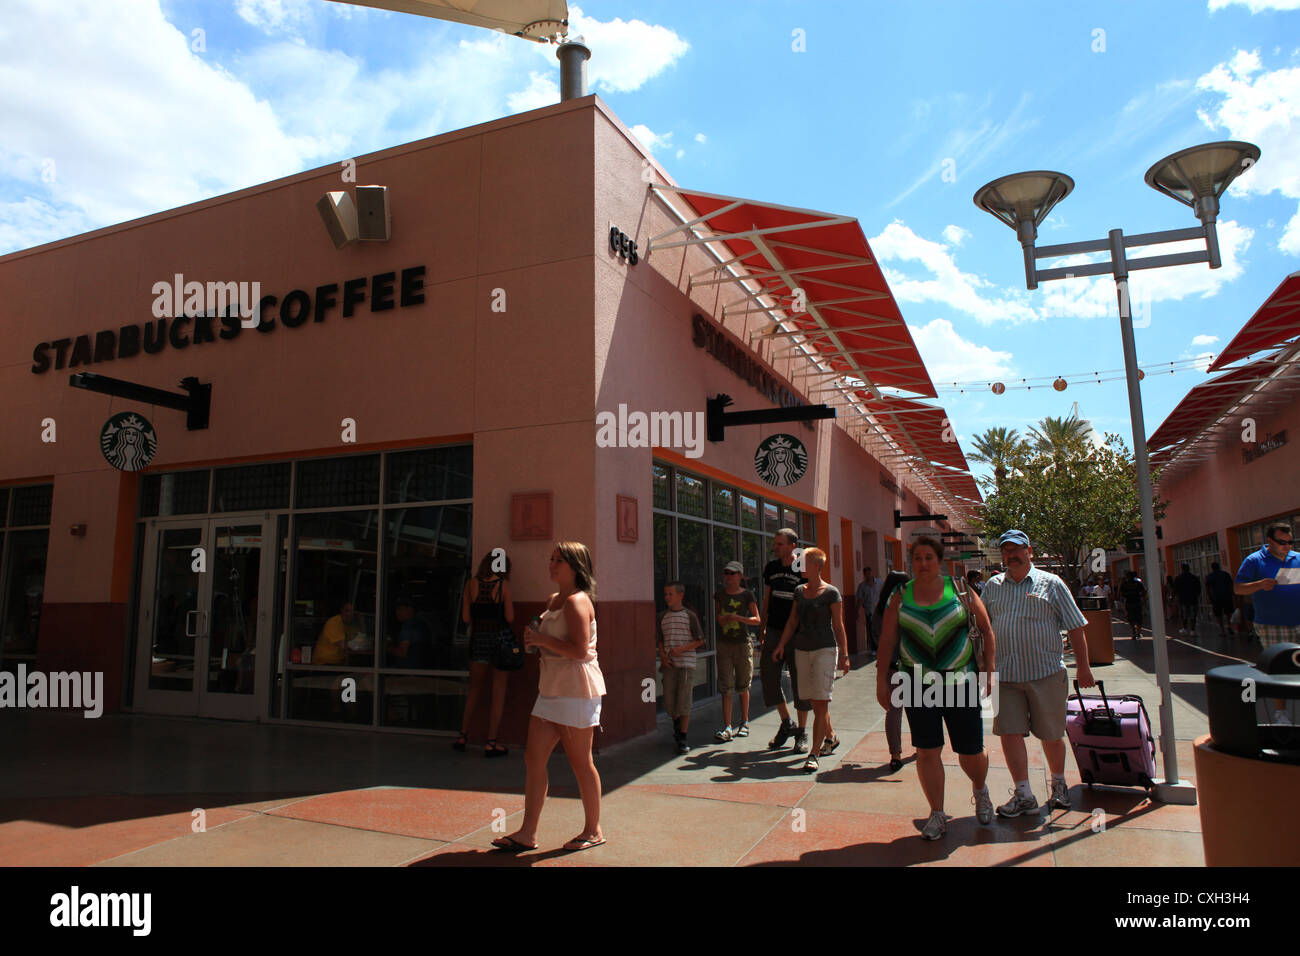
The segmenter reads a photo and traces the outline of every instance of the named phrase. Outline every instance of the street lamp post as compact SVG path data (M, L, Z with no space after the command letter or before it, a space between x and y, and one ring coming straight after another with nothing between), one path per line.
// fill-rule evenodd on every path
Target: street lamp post
M1160 738L1164 778L1155 782L1155 796L1166 803L1196 804L1195 788L1179 780L1163 606L1157 598L1160 582L1153 500L1128 285L1130 271L1201 262L1213 269L1221 267L1216 224L1220 197L1231 182L1260 158L1260 150L1250 143L1217 142L1182 150L1159 161L1148 170L1144 180L1155 189L1193 208L1201 227L1125 236L1120 229L1111 229L1105 239L1034 248L1038 228L1056 204L1073 191L1073 180L1063 174L1050 171L1023 172L991 181L974 194L974 203L1015 230L1023 247L1027 288L1036 289L1039 281L1112 273L1116 286L1136 463L1146 572L1148 577L1155 660L1160 697ZM1128 260L1125 249L1187 240L1204 240L1204 250ZM1108 251L1109 261L1039 271L1036 265L1038 259Z

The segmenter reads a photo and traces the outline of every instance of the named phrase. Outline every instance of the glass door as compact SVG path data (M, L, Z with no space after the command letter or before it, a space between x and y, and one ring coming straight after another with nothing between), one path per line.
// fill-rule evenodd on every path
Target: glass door
M271 594L274 560L264 560L272 541L270 519L258 518L151 521L148 526L143 566L137 674L139 711L246 719L257 719L255 703L266 679L266 654L258 651L269 647L271 601L261 599Z

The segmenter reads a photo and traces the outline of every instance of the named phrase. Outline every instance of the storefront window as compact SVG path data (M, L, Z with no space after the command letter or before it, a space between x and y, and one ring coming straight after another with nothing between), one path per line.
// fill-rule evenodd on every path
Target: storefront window
M52 500L52 484L32 486L18 487L12 489L12 513L9 523L10 527L17 527L49 525Z
M701 517L707 517L704 480L696 477L678 472L677 476L676 489L677 512L684 514Z
M459 445L388 454L385 465L386 477L385 503L393 503L468 499L472 497L472 446Z
M758 597L760 608L762 604L762 571L768 559L768 551L763 537L758 534L742 534L742 546L743 554L742 561L745 566L744 580L747 587Z
M354 456L300 462L297 467L297 479L296 508L318 508L377 504L379 496L379 455L360 455Z
M295 520L294 553L295 578L291 607L290 670L330 670L337 667L372 667L374 650L379 512L372 510L298 515ZM320 682L301 683L299 674L290 673L289 718L353 722L354 712L320 708L320 694L299 692L305 689L321 690ZM373 700L373 675L367 674L369 696ZM329 672L330 681L339 674Z
M730 524L736 524L736 493L734 489L715 485L713 493L713 520Z
M461 596L473 566L469 552L471 513L468 504L386 510L384 626L379 634L383 646L382 667L411 670L468 668L468 631L460 620Z
M655 464L652 469L653 507L667 510L671 508L670 493L671 487L670 483L669 468L663 465Z
M287 462L270 464L260 464L229 468L219 468L215 470L213 510L217 512L233 512L263 510L279 510L289 507L291 465Z
M6 578L0 600L3 605L3 619L0 623L3 638L0 644L0 656L5 670L12 670L16 662L25 661L30 667L35 661L43 595L47 551L48 529L0 532L0 555L7 546Z
M140 514L145 517L165 517L169 516L207 513L210 472L206 469L195 471L161 474L152 474L143 476L140 487Z
M427 676L400 674L382 674L380 678L382 690L380 724L384 726L446 731L458 731L461 725L469 687L468 677L458 675Z
M8 488L0 488L0 525L7 523L9 492Z
M757 499L743 495L740 497L741 513L741 526L748 529L760 530L759 513Z
M779 506L771 502L764 502L763 509L764 530L768 535L772 535L782 527L781 520L781 514Z
M369 725L373 724L375 674L372 670L342 671L300 668L287 673L288 716L292 718L344 724ZM346 694L344 680L351 678L352 682Z

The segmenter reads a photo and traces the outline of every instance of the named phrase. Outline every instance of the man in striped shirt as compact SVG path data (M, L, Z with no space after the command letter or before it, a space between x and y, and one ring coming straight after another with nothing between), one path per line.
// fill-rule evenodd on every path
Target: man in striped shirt
M679 754L687 754L690 749L687 739L693 697L694 675L697 659L696 650L706 643L701 623L695 611L683 606L685 587L680 581L670 581L664 587L664 598L667 609L659 614L656 631L656 641L662 667L663 701L665 710L673 722L674 737Z
M1002 563L1009 569L990 578L982 594L996 640L999 706L994 718L993 732L1000 737L1007 765L1016 784L1010 802L997 808L999 816L1009 817L1038 812L1039 805L1030 788L1025 738L1031 733L1040 739L1052 777L1049 807L1068 809L1070 804L1064 773L1066 752L1065 738L1068 679L1062 654L1060 630L1067 630L1077 663L1077 676L1081 687L1093 687L1084 630L1087 622L1062 579L1032 566L1033 551L1026 533L1012 528L999 538Z

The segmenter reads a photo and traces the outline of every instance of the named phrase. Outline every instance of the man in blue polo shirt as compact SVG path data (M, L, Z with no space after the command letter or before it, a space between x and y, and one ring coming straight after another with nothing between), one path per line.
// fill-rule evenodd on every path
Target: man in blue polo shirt
M1283 584L1278 581L1281 571L1288 571L1287 577L1300 573L1300 556L1294 552L1291 525L1274 521L1267 526L1265 544L1243 561L1235 579L1234 593L1252 596L1255 613L1255 631L1263 647L1283 642L1300 643L1300 584ZM1274 701L1276 712L1274 723L1289 722L1282 701Z
M1061 630L1067 630L1077 665L1077 676L1081 687L1094 687L1084 630L1087 622L1065 583L1056 575L1034 568L1029 540L1025 533L1012 528L998 539L1002 562L1008 571L991 576L981 595L996 639L999 706L994 716L993 733L998 735L1015 787L1009 802L997 808L999 816L1011 817L1040 811L1030 786L1025 738L1031 733L1040 739L1051 774L1051 790L1048 807L1071 808L1064 772L1068 677L1062 653Z

